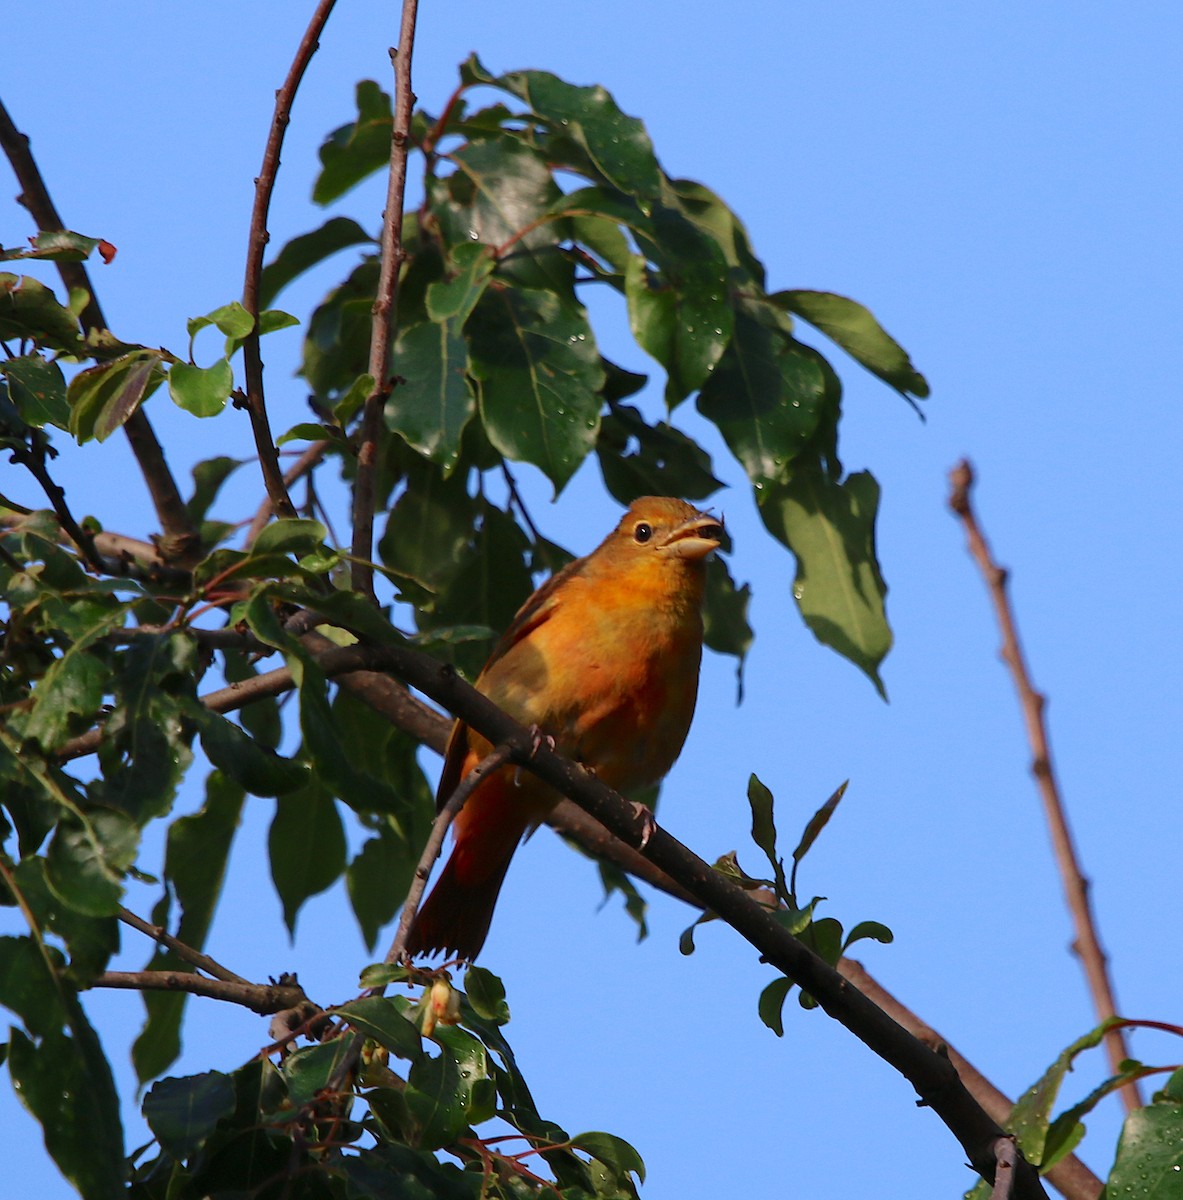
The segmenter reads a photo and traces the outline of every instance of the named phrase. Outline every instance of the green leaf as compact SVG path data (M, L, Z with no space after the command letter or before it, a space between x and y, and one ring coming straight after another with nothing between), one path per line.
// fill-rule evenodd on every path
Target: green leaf
M758 1013L763 1023L779 1037L783 1037L784 1032L783 1021L783 1005L794 984L792 980L782 976L774 980L762 990L758 1003Z
M422 1056L413 1062L407 1076L407 1086L404 1094L408 1110L418 1129L417 1144L421 1149L436 1149L451 1143L467 1125L491 1118L493 1114L493 1092L485 1048L475 1037L456 1027L437 1026L433 1038L441 1045L441 1052L437 1057Z
M879 497L879 485L868 472L852 474L839 484L816 463L797 460L788 482L765 488L760 499L760 514L769 531L797 556L797 574L793 592L804 619L818 640L832 647L864 671L884 698L886 694L878 668L893 642L883 602L887 589L880 572L875 551L875 521Z
M93 438L101 442L122 426L151 395L165 378L163 367L165 356L161 351L140 348L82 371L73 377L67 390L67 398L71 408L69 428L79 443L85 443Z
M70 410L66 395L66 383L57 362L49 361L36 353L0 362L0 374L7 382L10 399L17 409L23 421L35 428L42 428L48 424L66 430L69 426Z
M308 898L327 889L341 876L345 866L346 848L344 831L335 801L319 782L314 779L299 791L280 797L269 834L269 852L272 878L283 905L285 922L293 938L299 909Z
M1132 1200L1178 1200L1180 1179L1183 1175L1183 1108L1178 1090L1168 1085L1167 1093L1150 1105L1134 1111L1126 1119L1118 1145L1116 1159L1106 1187L1107 1196ZM1180 1079L1178 1071L1173 1079Z
M164 867L165 878L171 885L182 911L176 934L181 941L197 950L203 950L223 886L232 842L239 823L245 796L242 788L216 770L207 775L205 802L199 812L176 819L168 830ZM150 992L142 994L148 1017L132 1048L132 1058L141 1084L165 1071L181 1052L180 1029L187 998L186 993ZM148 965L148 969L192 969L170 951L158 947ZM163 924L165 915L153 916Z
M118 1099L107 1062L96 1036L75 1001L71 1023L75 1036L55 1033L43 1037L37 1046L18 1030L12 1031L7 1065L21 1102L42 1125L46 1147L60 1170L86 1200L112 1200L125 1195L126 1168Z
M837 405L818 354L770 329L743 311L736 315L734 333L726 352L703 387L696 406L703 415L714 423L756 487L783 480L787 470L816 431L823 414Z
M927 381L914 367L905 350L883 330L870 311L857 302L833 293L803 290L793 290L774 293L769 299L786 310L797 314L823 332L867 369L906 397L927 398L930 393Z
M724 485L713 474L710 456L697 443L664 421L650 426L633 406L617 404L602 418L596 449L606 488L624 506L644 495L668 495L701 501Z
M481 383L480 400L482 421L491 442L501 453L514 460L531 462L540 468L559 492L595 445L599 422L599 389L605 379L591 329L581 307L565 305L551 292L507 288L486 294L467 326L472 372Z
M140 834L134 822L123 813L107 810L96 810L84 821L66 818L60 823L49 848L46 863L47 880L56 895L70 907L85 915L99 917L113 915L118 911L123 893L123 882L126 871L135 859Z
M262 336L300 325L300 319L291 314L277 309L265 309L259 313L258 328L259 335Z
M194 483L194 491L192 497L186 502L186 510L191 520L198 524L206 519L209 509L215 500L222 486L232 473L249 460L237 459L226 456L218 456L193 465L192 472Z
M426 304L427 314L433 322L442 322L455 317L457 330L465 323L483 294L493 273L495 262L488 246L470 242L455 246L449 256L449 278L429 284L426 291Z
M477 406L467 375L468 349L457 318L449 318L439 323L427 322L400 329L394 348L394 363L400 379L386 401L384 416L387 427L402 436L411 447L450 473L459 459L462 434Z
M406 488L388 515L386 527L378 546L382 562L401 577L411 579L430 591L441 592L455 571L455 566L473 535L478 506L468 494L463 479L445 480L441 472L434 468L426 467L409 472Z
M392 116L390 97L372 80L362 80L356 86L357 120L340 127L327 137L319 152L322 169L314 185L312 201L320 205L325 205L340 197L362 180L387 164L391 154Z
M320 521L304 518L286 518L271 522L261 530L252 547L252 553L259 555L278 554L290 554L299 557L315 552L328 538L327 529Z
M184 362L174 363L168 375L169 394L177 405L195 416L204 418L218 415L225 407L233 388L233 372L228 359L222 358L206 369Z
M873 940L882 944L891 944L894 940L894 934L887 926L877 921L867 920L855 925L845 939L843 946L843 952L855 943L861 940Z
M325 1043L300 1048L285 1058L281 1067L281 1073L288 1089L289 1101L296 1109L311 1104L329 1085L333 1077L341 1066L348 1052L348 1043L346 1039L337 1038Z
M263 307L269 306L287 285L312 267L344 249L358 244L375 245L374 240L356 221L342 216L329 218L320 228L290 240L271 263L263 269L259 291L259 304Z
M415 870L417 857L406 842L387 823L382 826L380 836L369 838L346 869L346 882L349 898L368 950L372 951L379 932L396 914L409 888Z
M309 764L303 760L286 758L261 745L231 721L199 705L193 709L198 722L202 746L211 763L254 796L277 797L301 788L309 778Z
M197 333L206 328L214 326L229 339L240 340L248 336L254 327L254 320L251 315L239 301L233 301L202 316L191 318L187 321L187 329L190 341L190 352Z
M619 1175L636 1174L639 1183L645 1183L645 1167L641 1156L629 1143L614 1135L602 1132L585 1132L571 1138L572 1144L606 1165Z
M33 692L33 706L23 732L26 739L40 744L43 751L49 752L58 749L73 734L90 725L101 707L109 676L109 664L85 648L75 645L53 662ZM121 623L122 614L112 614L111 625Z
M747 617L751 596L750 583L737 588L724 562L717 556L712 556L707 565L707 579L703 613L705 645L716 653L732 655L737 659L737 704L743 700L743 674L746 657L754 639L754 634Z
M51 290L35 278L0 272L0 341L31 341L44 348L74 353L82 351L83 341L77 318L69 309L59 304Z
M448 156L455 172L429 183L432 212L440 224L447 243L456 247L473 243L504 249L498 260L498 276L514 279L520 286L555 289L570 297L573 273L570 263L558 253L553 231L545 227L553 205L561 195L544 155L514 137L504 136L469 143Z
M798 844L794 850L792 856L794 863L799 863L805 856L829 821L847 789L849 781L844 781L818 809L806 825Z
M230 1077L220 1071L211 1071L198 1075L160 1080L149 1091L143 1100L143 1115L162 1148L177 1160L184 1161L201 1149L215 1131L219 1121L233 1114L236 1106L235 1088Z
M100 243L100 239L91 238L71 231L61 230L50 230L40 232L30 240L30 248L26 250L0 250L0 261L22 259L78 262L85 261ZM115 249L107 244L112 257Z
M491 972L478 966L469 966L465 974L464 987L469 1003L479 1016L498 1025L506 1024L511 1018L502 980Z
M48 951L29 936L16 937L0 937L0 1004L18 1016L32 1035L40 1039L61 1030L67 1017L59 983L47 960Z
M601 86L580 87L572 85L547 72L532 70L507 73L495 82L527 103L534 114L549 124L553 140L570 139L585 153L587 164L594 170L596 178L628 194L645 198L656 197L660 192L661 173L651 142L642 122L621 112L611 95Z
M335 1014L400 1058L413 1062L424 1056L422 1040L417 1026L408 1019L395 1001L388 997L373 996L355 1000L334 1010Z

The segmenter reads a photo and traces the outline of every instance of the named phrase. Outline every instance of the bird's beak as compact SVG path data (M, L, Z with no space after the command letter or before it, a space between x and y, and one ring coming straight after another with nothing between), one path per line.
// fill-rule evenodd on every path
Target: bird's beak
M723 526L719 520L705 514L699 514L672 530L661 544L661 550L674 556L692 561L702 559L718 548L723 536Z

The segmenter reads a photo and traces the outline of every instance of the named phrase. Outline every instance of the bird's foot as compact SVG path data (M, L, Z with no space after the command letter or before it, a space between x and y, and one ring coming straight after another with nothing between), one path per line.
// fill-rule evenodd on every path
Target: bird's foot
M654 833L658 827L655 816L650 808L638 801L629 801L636 819L640 825L640 840L639 849L643 851Z
M556 750L556 742L554 737L544 732L536 723L529 727L529 732L531 736L531 742L530 757L535 756L540 748L544 745L551 751Z

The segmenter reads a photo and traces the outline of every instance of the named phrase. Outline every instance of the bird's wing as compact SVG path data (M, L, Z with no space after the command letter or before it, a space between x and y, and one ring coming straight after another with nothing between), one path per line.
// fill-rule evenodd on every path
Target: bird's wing
M568 564L538 588L522 606L492 652L477 681L477 688L492 666L533 631L550 619L560 606L560 593L565 582L580 572L586 560L578 559ZM458 721L453 726L445 753L445 760L437 791L437 809L442 808L466 773L466 764L470 749L469 729L465 723Z

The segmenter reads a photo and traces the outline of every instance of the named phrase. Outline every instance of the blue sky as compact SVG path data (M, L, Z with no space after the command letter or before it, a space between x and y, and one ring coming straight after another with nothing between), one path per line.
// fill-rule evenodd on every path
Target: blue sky
M744 789L753 770L775 791L785 841L843 778L851 790L803 870L802 885L847 924L873 917L893 927L897 943L859 954L874 973L1012 1095L1022 1091L1062 1047L1094 1024L1027 764L1029 756L985 595L945 505L947 469L968 454L979 470L978 509L1011 582L1036 685L1048 692L1053 749L1126 1015L1177 1020L1181 745L1179 482L1181 16L1176 5L868 3L684 3L491 6L423 3L414 67L420 101L438 111L471 49L494 71L530 66L610 89L623 109L645 120L666 170L713 186L745 221L773 287L818 287L862 300L908 349L933 386L924 424L892 393L834 351L846 388L842 459L883 485L879 544L896 644L884 667L888 706L854 668L814 642L791 604L792 561L762 531L738 470L713 442L737 579L753 581L756 639L738 709L731 662L707 657L696 725L663 794L662 823L708 859L733 848L756 870ZM508 1031L543 1112L571 1130L606 1129L633 1141L649 1165L648 1200L776 1192L838 1200L908 1175L910 1195L952 1196L972 1181L953 1139L893 1073L827 1017L790 1010L782 1041L758 1023L755 997L771 975L743 942L718 925L702 931L693 958L677 953L687 910L658 897L641 946L615 904L600 912L595 877L544 831L524 848L512 872L482 962L505 978L514 1017ZM271 105L311 5L121 3L81 22L76 5L47 0L6 13L2 96L27 133L68 224L119 246L116 262L94 273L109 320L129 340L183 347L185 321L239 294L249 209ZM253 978L293 969L318 1000L345 999L366 956L338 892L309 902L290 947L266 873L265 839L272 801L257 800L237 842L234 885L209 943L213 955ZM323 219L308 201L320 138L350 117L357 78L387 79L397 8L355 3L335 15L295 107L271 227L275 247ZM121 449L71 455L72 501L130 535L150 532L150 514ZM183 1071L236 1066L266 1040L262 1021L212 1003L192 1005ZM544 486L528 480L548 534L579 551L592 547L617 518L591 467L549 508ZM199 424L158 393L149 410L180 465L249 444L245 418ZM0 1089L11 1184L48 1197L67 1193L10 1090ZM298 332L272 338L268 392L280 427L299 418ZM141 1020L136 997L108 992L87 1000L115 1061ZM660 376L608 311L599 336L609 355L656 378L649 411L660 405ZM1120 1122L1115 1103L1092 1118L1084 1158L1105 1174ZM376 226L382 188L372 184L337 208ZM243 472L222 513L252 512L262 489ZM1138 1034L1133 1049L1148 1061L1179 1061L1179 1046ZM282 300L303 316L340 262ZM11 245L28 232L22 209L0 207L0 240ZM1069 1078L1072 1100L1105 1075L1099 1056ZM143 963L148 947L130 943L127 964ZM0 194L17 190L0 166Z

